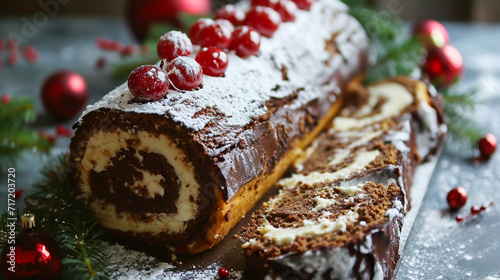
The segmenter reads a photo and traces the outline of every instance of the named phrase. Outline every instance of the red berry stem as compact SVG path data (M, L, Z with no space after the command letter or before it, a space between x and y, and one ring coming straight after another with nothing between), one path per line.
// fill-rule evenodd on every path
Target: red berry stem
M470 214L467 216L465 216L459 215L455 217L457 223L461 223L483 212L489 207L493 206L494 205L495 204L492 202L487 203L483 204L480 206L475 205L471 207Z

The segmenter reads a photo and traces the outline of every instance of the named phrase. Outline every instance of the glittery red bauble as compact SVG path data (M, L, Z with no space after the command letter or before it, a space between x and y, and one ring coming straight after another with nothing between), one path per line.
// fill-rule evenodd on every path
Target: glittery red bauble
M414 35L418 36L421 41L423 46L427 49L436 48L441 48L449 44L449 35L445 27L440 23L436 21L432 20L425 20L418 23L414 26L413 33Z
M127 6L126 14L129 25L134 35L139 41L143 42L146 38L152 25L159 23L160 24L169 24L179 28L183 28L181 19L180 14L183 13L194 15L206 15L211 13L211 0L129 0Z
M2 250L0 258L0 266L3 279L8 280L55 280L59 276L61 269L61 259L57 253L57 247L53 239L42 231L36 230L23 230L13 239L8 239L8 241L15 241L15 245L7 243Z
M43 86L41 94L42 101L48 113L49 113L55 117L66 120L73 118L82 109L86 102L88 97L87 83L82 76L75 72L66 70L63 70L55 73L48 77Z
M463 60L461 55L457 49L450 45L447 45L442 48L436 48L429 50L427 56L426 61L423 67L423 71L427 74L433 83L438 86L448 86L454 83L461 77L463 69Z
M467 194L466 190L462 187L458 187L449 191L448 195L447 196L447 201L450 207L451 208L455 210L460 208L464 206L466 204L467 198Z
M488 133L488 134L478 142L478 147L481 154L481 156L488 158L494 153L497 147L497 141L496 137L492 134Z

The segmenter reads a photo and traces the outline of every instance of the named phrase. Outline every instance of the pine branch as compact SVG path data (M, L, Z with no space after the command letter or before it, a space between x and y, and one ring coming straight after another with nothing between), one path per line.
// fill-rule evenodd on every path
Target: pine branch
M12 99L9 104L0 103L0 123L3 123L0 127L0 165L11 165L16 163L22 156L25 152L35 149L39 151L46 152L50 150L51 146L50 142L46 139L39 136L37 132L32 129L28 126L30 122L34 121L35 117L34 107L31 99L24 97L17 97Z
M358 21L361 24L371 41L372 49L375 55L375 62L368 71L364 83L369 84L388 77L400 75L408 76L416 69L420 67L424 57L424 49L416 38L409 37L402 22L387 11L376 11L366 6L366 1L358 0L344 0L344 2L350 6L350 12Z
M52 234L61 246L61 251L64 257L63 275L68 279L110 279L107 275L107 262L102 251L102 242L97 239L102 233L94 227L96 222L92 211L83 205L73 187L67 164L67 156L63 155L53 161L42 170L43 178L32 187L37 191L26 199L26 209L36 215L39 227Z
M478 141L485 135L482 129L478 124L467 116L474 112L477 101L475 100L478 90L473 88L461 92L454 87L443 90L442 95L444 103L443 109L445 117L445 121L448 127L449 136L453 143L459 148L471 151L473 151L477 145Z
M409 38L400 43L395 45L391 45L384 42L386 53L377 57L377 62L370 69L365 79L365 83L371 83L385 78L399 75L408 76L414 71L419 68L424 58L424 50L418 41L413 38Z

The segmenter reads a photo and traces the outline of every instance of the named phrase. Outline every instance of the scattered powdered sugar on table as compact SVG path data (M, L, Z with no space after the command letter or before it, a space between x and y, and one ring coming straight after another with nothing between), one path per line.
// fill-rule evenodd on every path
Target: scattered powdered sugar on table
M159 261L153 257L146 254L146 253L128 249L123 246L118 244L112 245L103 241L104 251L110 264L109 266L111 279L116 280L158 280L163 279L176 280L207 279L220 279L218 276L218 271L221 265L215 263L203 268L193 266L191 270L187 270L179 271L175 265ZM225 279L237 280L242 278L243 272L239 271L230 271L230 276Z
M471 164L471 158L465 152L461 153L448 142L437 168L437 173L431 181L423 207L412 230L396 279L499 279L498 271L498 252L500 252L500 239L496 238L500 229L500 221L497 217L500 213L498 196L491 194L499 194L498 182L500 182L500 174L491 167L500 165L500 158L497 153L489 161L476 165ZM462 186L467 190L468 196L467 205L455 212L450 211L446 202L447 192L458 186ZM469 216L471 206L491 202L495 203L485 211L459 224L455 220L456 215ZM500 131L500 124L492 118L487 110L477 110L475 118L482 120L491 120L489 131Z

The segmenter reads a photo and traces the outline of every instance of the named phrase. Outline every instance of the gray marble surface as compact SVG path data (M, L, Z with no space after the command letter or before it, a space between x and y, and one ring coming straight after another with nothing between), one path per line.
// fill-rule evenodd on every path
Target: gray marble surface
M439 160L414 227L409 237L396 279L500 279L500 164L500 154L496 154L487 162L477 165L471 165L471 153L459 150L448 142ZM90 91L90 104L121 83L110 78L111 65L119 61L118 55L104 52L97 49L94 42L98 36L120 40L126 43L133 42L123 19L85 18L52 18L31 34L23 34L23 21L19 18L0 19L0 36L5 38L11 32L25 37L41 54L40 62L32 65L23 61L15 66L9 66L4 63L0 72L0 95L7 92L13 96L24 95L35 97L39 117L35 127L50 132L60 123L71 127L73 120L63 123L58 122L45 115L39 98L41 85L48 75L59 69L72 69L82 74L87 81ZM475 113L470 115L486 131L500 136L500 54L498 45L500 41L500 25L481 25L446 23L453 45L463 54L466 71L460 88L478 87L480 91L479 98L482 102ZM25 189L25 195L30 193L30 185L39 178L38 170L46 163L47 157L30 152L16 168L17 187ZM457 212L449 212L445 198L448 191L457 186L462 186L469 192L469 199L466 206ZM485 212L464 223L457 225L454 218L458 214L467 215L471 206L491 201L496 204ZM6 206L6 165L0 177L0 209ZM107 57L108 65L104 70L95 70L95 61L102 56ZM58 154L67 149L68 140L61 139L51 153ZM6 52L1 52L0 56L6 58Z

